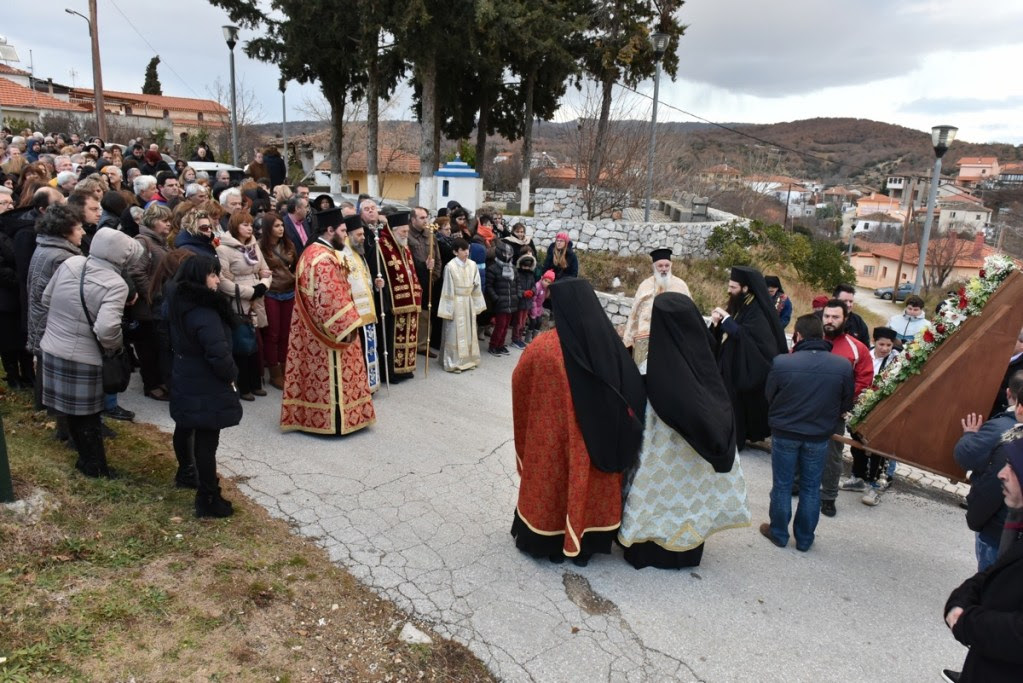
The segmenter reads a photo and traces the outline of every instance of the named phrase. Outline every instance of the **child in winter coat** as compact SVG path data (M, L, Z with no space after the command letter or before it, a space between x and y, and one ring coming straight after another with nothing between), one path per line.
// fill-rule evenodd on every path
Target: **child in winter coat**
M531 307L536 281L535 269L536 265L536 259L528 245L523 246L519 257L516 262L517 268L516 272L519 291L522 293L518 303L518 307L513 316L512 327L512 345L521 350L525 349L526 345L524 338L525 329L528 316L528 312Z
M496 249L495 260L486 267L486 292L489 299L494 321L494 329L491 335L488 353L493 356L508 355L509 351L504 343L513 313L518 310L519 301L522 296L515 267L512 262L512 250L509 244L498 242Z
M544 307L544 303L549 294L549 288L555 279L555 274L553 270L547 270L542 276L540 280L536 282L530 302L528 310L529 321L525 341L527 344L533 340L540 331Z

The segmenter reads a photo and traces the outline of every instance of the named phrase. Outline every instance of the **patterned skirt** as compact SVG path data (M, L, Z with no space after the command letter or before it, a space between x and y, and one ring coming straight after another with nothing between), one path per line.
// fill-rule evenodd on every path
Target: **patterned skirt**
M101 367L68 360L42 352L42 401L45 406L63 414L72 415L89 415L101 412L103 405L103 397Z

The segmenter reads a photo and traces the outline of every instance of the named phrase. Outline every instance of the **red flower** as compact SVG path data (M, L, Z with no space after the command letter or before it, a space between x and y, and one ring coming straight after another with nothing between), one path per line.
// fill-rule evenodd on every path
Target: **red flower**
M959 309L966 309L968 305L968 302L965 296L961 296L959 302Z
M986 270L982 268L979 272L979 276L982 278L985 278L987 273L986 274Z
M923 336L923 340L928 343L933 343L935 340L935 336L929 329L924 331Z
M961 286L958 292L959 297L961 298L965 297L965 286Z
M911 360L912 358L912 357L911 353L907 351L904 355L905 359L907 360Z
M940 334L945 334L947 330L946 326L942 323L940 323L936 325L936 331Z

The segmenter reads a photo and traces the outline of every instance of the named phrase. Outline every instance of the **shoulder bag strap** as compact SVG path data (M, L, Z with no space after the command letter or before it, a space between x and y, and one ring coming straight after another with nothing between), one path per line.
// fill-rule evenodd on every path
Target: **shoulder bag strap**
M89 328L97 344L102 355L105 351L96 334L94 328L94 322L86 303L84 292L84 284L87 266L88 257L83 263L80 279L80 299L84 313L86 317Z
M235 293L234 298L236 306L237 312L243 319L247 317L242 306L240 296L240 288L238 284L235 284Z

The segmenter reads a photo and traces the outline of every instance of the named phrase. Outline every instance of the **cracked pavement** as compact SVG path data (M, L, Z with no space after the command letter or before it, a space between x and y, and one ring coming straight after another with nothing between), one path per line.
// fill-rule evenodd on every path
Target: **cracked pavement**
M898 484L875 509L861 505L858 494L840 493L837 518L821 518L817 540L809 553L774 548L755 529L766 518L771 475L769 455L753 450L741 454L754 519L751 528L726 531L709 538L701 567L685 571L635 570L622 560L621 551L594 557L586 568L534 560L518 552L509 533L517 491L511 412L510 378L518 353L508 358L484 358L482 368L455 376L433 365L429 374L376 393L377 424L345 438L279 432L279 391L245 404L242 425L222 431L218 460L222 476L238 476L243 492L327 550L332 560L440 634L465 643L501 679L512 681L816 681L937 680L942 668L958 669L966 653L945 628L941 612L948 593L974 572L973 537L953 500ZM166 404L143 398L137 379L120 404L137 411L138 419L172 430Z

